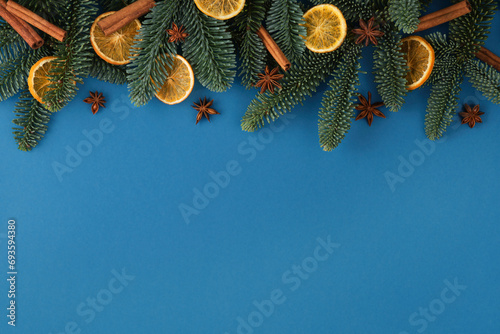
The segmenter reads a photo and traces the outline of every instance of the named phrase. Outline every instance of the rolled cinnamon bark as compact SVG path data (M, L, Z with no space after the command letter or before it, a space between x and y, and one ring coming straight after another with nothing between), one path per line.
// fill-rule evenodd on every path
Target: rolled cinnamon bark
M8 11L6 7L7 5L4 0L0 0L0 15L20 36L29 44L31 48L36 49L40 48L44 43L43 39L41 38L31 26Z
M139 0L135 2L108 16L97 23L99 27L103 30L105 36L108 36L122 28L134 20L144 15L149 12L152 7L156 6L154 0Z
M439 25L448 22L461 16L470 13L471 9L469 2L465 0L464 1L429 14L425 15L420 18L420 22L415 32L419 32Z
M277 44L267 31L262 25L257 32L258 36L262 39L264 45L269 52L276 61L284 71L286 71L291 68L291 64Z

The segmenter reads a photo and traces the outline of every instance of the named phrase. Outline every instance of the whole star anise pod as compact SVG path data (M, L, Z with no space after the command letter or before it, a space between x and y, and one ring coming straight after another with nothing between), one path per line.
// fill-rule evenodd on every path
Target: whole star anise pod
M472 128L477 124L475 123L482 123L481 115L485 114L486 113L480 111L480 105L475 105L472 109L468 104L464 104L465 110L467 111L458 113L463 117L462 121L462 125L468 123L469 127Z
M383 102L379 102L372 104L371 101L371 92L368 92L368 100L360 94L358 96L360 103L354 109L361 111L355 119L356 121L366 117L369 126L371 126L373 119L374 114L379 117L386 118L382 112L377 109L385 104Z
M209 122L210 122L210 115L219 114L221 114L212 108L210 108L212 105L214 100L213 99L209 102L208 103L206 97L204 97L203 101L200 97L199 101L200 100L199 104L194 103L193 108L198 111L198 113L196 119L196 124L201 120L204 115Z
M89 92L90 93L90 97L84 99L83 101L86 103L92 104L91 109L92 113L95 114L99 111L99 107L105 107L106 100L102 93L100 93L96 91L95 93Z
M268 90L272 93L274 93L274 88L276 87L280 89L282 87L281 86L278 82L278 80L282 79L284 75L278 73L279 71L279 67L274 68L271 72L269 69L267 65L264 74L259 73L258 75L260 79L255 85L255 87L261 87L260 94L262 94L267 90Z
M181 25L181 27L179 27L174 23L172 23L172 29L167 29L167 32L170 36L168 40L168 42L184 42L185 38L190 35L185 32L185 28Z
M378 30L379 26L377 23L375 26L375 17L373 17L368 20L368 24L361 18L359 22L360 28L354 29L351 31L355 34L360 36L355 41L356 45L365 41L365 46L367 46L370 42L377 46L378 43L377 38L383 36L385 33Z

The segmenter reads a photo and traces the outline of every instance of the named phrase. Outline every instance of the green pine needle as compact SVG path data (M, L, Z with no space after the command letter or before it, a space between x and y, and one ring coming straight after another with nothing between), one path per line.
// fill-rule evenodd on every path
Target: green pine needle
M293 62L300 58L305 49L305 44L303 36L306 36L306 30L303 25L303 13L297 1L293 0L274 0L269 11L266 22L269 33L273 38L288 59Z
M198 10L193 1L188 1L182 5L184 13L182 21L189 35L182 46L183 54L193 68L194 73L199 82L208 89L217 92L222 92L230 88L236 74L236 59L234 46L231 39L231 35L227 30L226 22L209 17Z
M479 60L469 60L465 65L465 74L473 86L475 88L481 92L487 99L496 104L500 104L500 73L489 65L484 63Z
M347 48L333 74L333 78L329 83L330 89L324 95L322 103L322 107L319 112L319 126L318 126L320 146L326 151L330 151L336 148L341 142L350 128L354 112L354 105L356 93L356 88L359 84L359 77L361 53L361 46L350 44Z
M388 10L390 18L397 28L408 34L412 33L417 27L420 22L419 20L420 14L421 5L420 0L389 0L389 5Z

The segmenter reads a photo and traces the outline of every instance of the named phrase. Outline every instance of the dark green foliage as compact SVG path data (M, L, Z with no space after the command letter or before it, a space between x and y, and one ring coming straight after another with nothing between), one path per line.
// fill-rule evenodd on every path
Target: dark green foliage
M363 19L367 20L374 15L374 3L368 0L310 0L315 5L326 3L332 4L338 7L347 21L358 21L359 19Z
M50 120L51 112L44 109L42 105L32 97L26 86L25 90L21 93L19 101L17 102L15 111L16 117L12 122L18 126L14 128L13 134L20 150L26 151L30 151L33 147L37 146L38 142L42 139L47 129L47 124Z
M41 49L26 51L20 54L15 58L3 61L0 64L0 102L16 94L25 87L31 66L41 58L47 55L47 50L44 48L39 48Z
M455 114L458 106L458 95L460 91L460 85L463 79L463 67L461 63L455 62L450 62L446 68L447 75L442 77L442 79L434 83L431 89L431 93L428 102L427 111L425 119L425 131L428 138L432 140L439 139L443 134L451 123L453 115Z
M99 2L104 12L112 11L116 11L121 9L126 6L136 1L134 0L99 0Z
M258 36L256 32L262 24L266 13L266 0L247 0L243 11L235 18L239 37L238 49L241 63L240 68L240 73L243 85L245 85L247 89L252 87L258 79L258 74L264 71L266 63L266 50L261 40Z
M106 81L113 84L122 84L127 83L127 79L126 66L122 66L112 65L108 63L95 54L93 57L89 75L99 80Z
M473 86L475 88L481 92L487 99L496 104L500 104L500 73L489 65L482 62L478 60L469 60L465 65L465 74Z
M230 88L236 74L236 60L234 47L230 34L227 30L226 22L209 17L198 10L193 1L188 1L182 4L183 8L183 17L182 21L189 35L182 46L183 54L193 68L194 73L199 82L208 89L218 92L222 92Z
M374 52L374 80L377 84L377 90L388 109L394 112L399 111L404 103L404 98L407 94L406 83L406 76L408 69L406 62L401 51L401 36L392 24L387 24L381 28L385 35L378 39L378 44Z
M469 0L472 9L470 13L462 16L450 22L449 26L450 34L450 38L461 45L460 52L461 57L465 59L469 59L473 58L475 53L481 45L483 45L490 31L492 21L497 5L495 0Z
M292 68L287 72L282 80L282 89L278 90L273 94L267 92L263 94L259 94L252 101L242 119L241 126L244 131L254 131L263 126L266 120L269 122L273 121L286 112L290 112L293 107L305 100L307 96L311 96L316 89L330 74L335 67L341 54L340 49L329 53L321 54L314 53L306 50L304 54Z
M421 5L420 0L389 0L389 5L388 9L390 18L397 28L401 30L405 33L412 33L417 27L420 21L419 21Z
M83 83L83 78L88 76L94 53L89 39L90 27L96 17L97 9L97 5L95 1L89 0L68 0L65 6L65 18L60 26L67 31L67 36L65 41L56 43L54 53L57 58L54 62L54 65L50 75L52 83L51 89L43 98L44 103L50 111L58 111L62 108L75 97L78 89L76 83Z
M333 73L333 78L329 83L330 89L325 93L322 103L322 107L319 112L319 125L318 129L320 146L326 151L330 151L336 148L341 142L350 128L353 116L355 98L356 96L356 86L359 85L359 77L361 53L361 46L351 44L346 46L346 52L344 52L338 66Z
M460 46L457 42L447 39L447 35L437 32L429 35L425 37L427 41L431 44L435 52L435 63L430 77L425 84L432 84L441 81L443 77L447 76L447 69L451 66L459 61L458 57Z
M178 4L177 0L166 0L159 3L146 15L146 19L143 23L140 33L136 37L136 41L134 47L138 49L137 55L127 68L129 82L128 87L129 89L131 102L137 106L143 105L147 103L152 99L159 87L159 83L164 83L167 77L163 64L172 64L170 56L175 54L175 48L173 43L168 43L166 29L170 27L172 23L175 10L177 9Z
M302 36L306 36L306 31L305 27L299 24L303 24L303 13L297 1L293 0L274 0L269 11L266 22L267 28L270 34L276 42L285 55L291 62L295 62L301 56L305 49L305 44Z

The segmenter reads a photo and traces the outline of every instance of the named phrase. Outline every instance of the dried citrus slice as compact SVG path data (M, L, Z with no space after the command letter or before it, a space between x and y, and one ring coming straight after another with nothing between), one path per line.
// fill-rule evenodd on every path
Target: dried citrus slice
M130 50L133 44L136 35L141 27L140 21L136 19L114 33L106 37L104 33L97 23L104 18L114 13L115 12L107 12L96 18L90 30L90 37L91 43L97 55L108 63L115 65L123 65L130 62Z
M35 99L41 103L43 103L42 99L49 90L52 89L48 87L52 82L50 81L49 74L54 65L53 60L58 59L54 55L49 57L45 57L41 59L31 67L30 72L28 78L28 84L29 90L32 95Z
M243 9L245 4L245 0L193 0L200 11L209 16L221 20L226 20L231 18L239 14Z
M307 36L305 36L305 43L307 48L313 52L320 53L330 52L338 48L343 42L347 33L347 26L346 21L341 11L336 6L329 4L323 4L310 8L304 15L305 25L307 32Z
M156 94L156 97L164 103L171 105L179 103L185 100L190 94L194 86L194 76L192 68L185 58L179 55L176 55L171 65L165 65L165 69L167 73L167 79L163 84Z
M413 90L423 85L425 81L429 78L433 68L435 59L435 54L431 45L423 38L419 36L410 36L402 39L402 52L409 68L409 71L406 77L408 90Z

